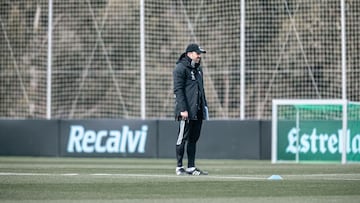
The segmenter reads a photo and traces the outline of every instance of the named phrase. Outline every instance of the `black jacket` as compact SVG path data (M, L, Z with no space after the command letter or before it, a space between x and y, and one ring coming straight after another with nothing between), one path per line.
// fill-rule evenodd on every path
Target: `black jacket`
M203 73L200 64L201 63L192 65L192 61L186 54L182 54L176 64L176 66L173 72L174 91L175 101L175 117L177 120L181 120L180 112L187 111L189 115L188 119L193 120L203 119L207 118L207 111L205 107L207 108L207 103L204 89L203 80ZM198 111L202 114L202 118L198 118Z

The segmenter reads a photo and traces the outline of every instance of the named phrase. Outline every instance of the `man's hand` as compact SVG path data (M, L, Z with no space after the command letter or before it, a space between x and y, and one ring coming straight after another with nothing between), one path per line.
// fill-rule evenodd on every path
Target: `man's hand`
M187 120L188 118L188 112L186 111L182 112L180 112L180 114L182 118L182 120Z

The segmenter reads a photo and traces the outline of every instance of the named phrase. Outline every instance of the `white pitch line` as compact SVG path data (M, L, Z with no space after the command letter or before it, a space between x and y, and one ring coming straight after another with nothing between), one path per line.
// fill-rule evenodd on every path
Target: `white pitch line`
M61 174L59 175L68 176L76 176L80 174L76 173L67 173L65 174Z
M360 178L360 174L357 174L354 173L350 174L300 174L302 175L298 174L290 174L285 176L315 176L313 177L320 176L320 177L327 176L340 176L338 175L345 176L359 176Z
M195 177L190 175L181 176L171 175L149 174L128 174L96 173L90 174L68 173L28 173L6 172L0 172L0 176L98 176L121 177L128 177L151 178L188 178ZM300 175L292 174L287 175L282 175L284 181L285 180L313 179L326 180L339 180L356 181L360 181L360 174L304 174ZM222 180L226 179L233 180L267 180L268 175L246 176L228 176L210 175L205 176L197 176L195 178L210 179L217 179Z
M6 172L2 172L1 171L0 176L48 176L53 174L47 173L22 173Z
M80 174L74 173L57 174L51 173L22 173L6 172L0 172L0 176L75 176Z
M88 176L86 175L95 176L109 176L116 177L114 176L123 177L135 177L156 178L179 178L192 177L196 177L194 176L185 176L167 175L147 174L121 174L101 173L88 174L68 173L63 174L47 173L25 173L5 172L0 172L0 176L81 176ZM251 180L265 180L266 178L255 177L245 176L214 176L209 175L205 176L195 176L199 178L221 179L232 179Z
M91 174L89 175L96 176L113 176L132 177L146 177L165 178L176 178L191 177L195 177L195 176L187 175L182 176L170 175L165 175L147 174L113 174L101 173L97 173L95 174ZM204 176L196 176L196 177L206 178L219 179L233 179L252 180L265 180L266 178L257 177L245 176L217 176L208 175Z
M360 179L360 174L312 174L296 175L292 174L294 175L284 175L285 177L300 178L306 179L316 178L320 180L338 180L355 181L359 181ZM354 177L356 178L353 178Z

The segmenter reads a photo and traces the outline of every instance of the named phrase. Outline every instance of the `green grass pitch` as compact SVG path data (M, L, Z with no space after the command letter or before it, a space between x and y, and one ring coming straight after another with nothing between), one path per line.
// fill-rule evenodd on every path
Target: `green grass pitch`
M236 160L208 160L200 159L196 162L201 169L209 171L209 176L188 176L180 177L175 175L175 159L94 158L56 158L22 157L0 157L0 202L155 202L195 202L200 203L223 202L229 203L234 202L330 202L360 202L360 164L272 164L268 161ZM267 180L272 174L280 175L283 180Z

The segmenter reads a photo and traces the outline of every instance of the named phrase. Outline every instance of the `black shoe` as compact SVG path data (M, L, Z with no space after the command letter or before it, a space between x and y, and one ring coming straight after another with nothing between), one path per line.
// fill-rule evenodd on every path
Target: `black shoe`
M183 167L177 167L176 170L176 175L187 175L187 173Z
M192 170L188 168L186 171L189 175L197 175L195 176L200 175L208 175L208 172L207 171L203 171L198 168L195 168Z

